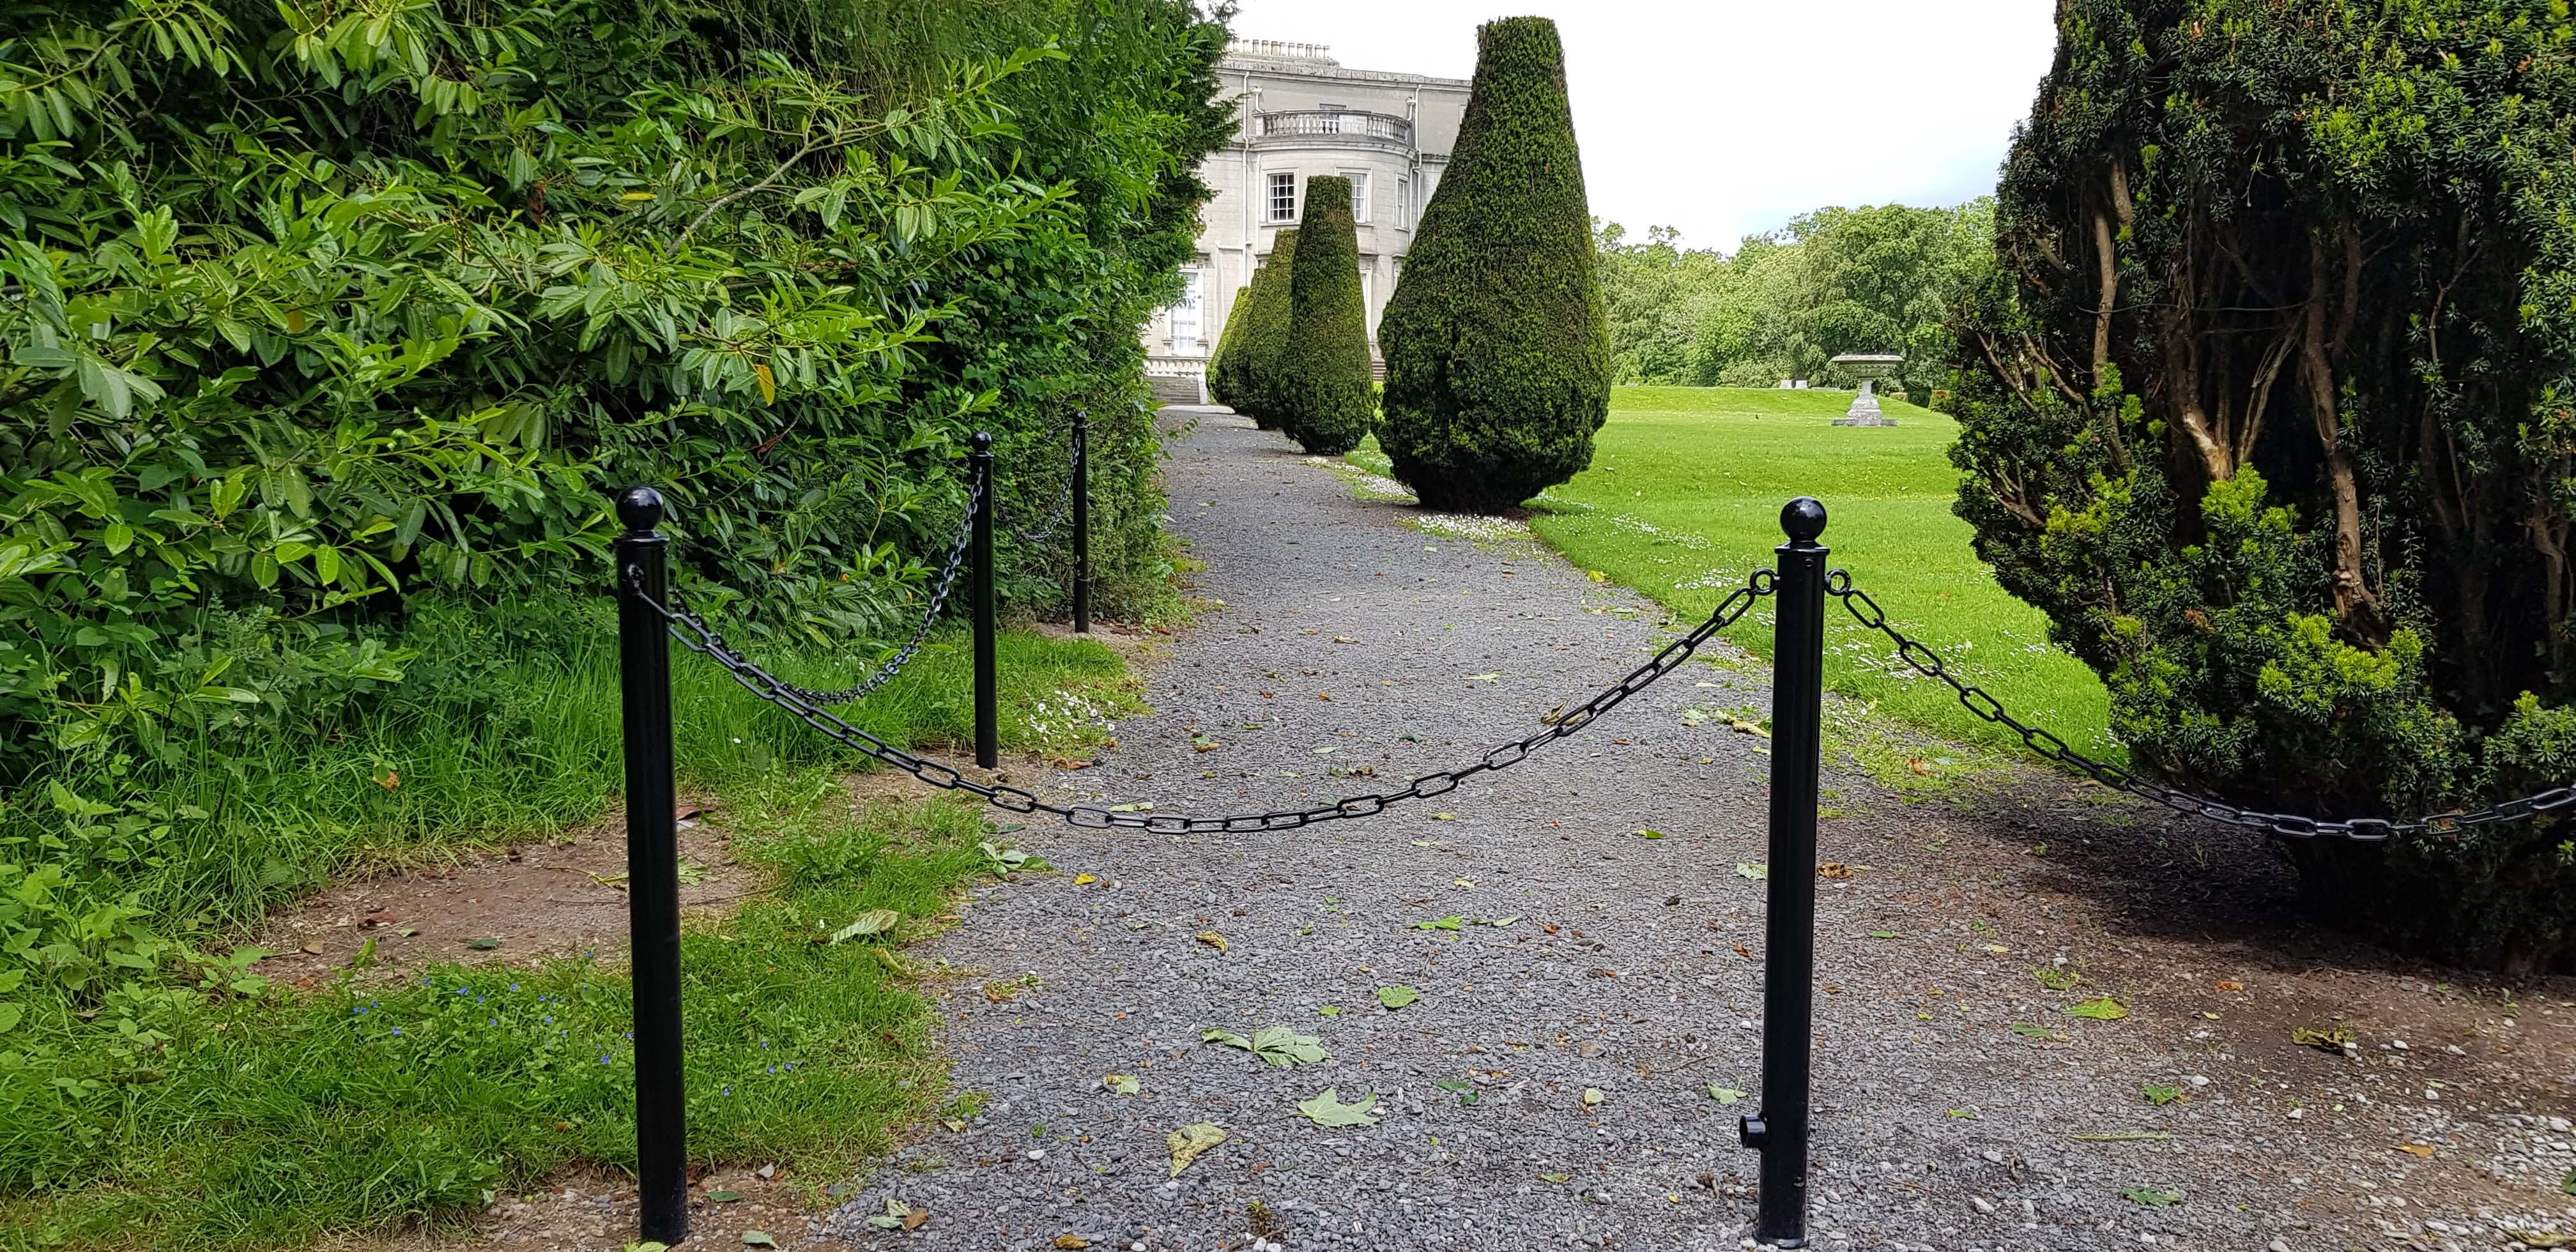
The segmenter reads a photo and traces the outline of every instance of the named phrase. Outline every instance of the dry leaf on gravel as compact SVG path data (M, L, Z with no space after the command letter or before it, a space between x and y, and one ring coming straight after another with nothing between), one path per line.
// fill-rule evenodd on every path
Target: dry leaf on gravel
M1091 1245L1090 1240L1075 1234L1067 1233L1057 1236L1052 1242L1052 1246L1058 1249L1073 1250L1088 1249Z
M1854 868L1850 865L1838 862L1828 861L1819 864L1817 868L1818 877L1838 880L1853 878Z
M2432 1146L2421 1144L2407 1143L2396 1145L2395 1150L2411 1154L2421 1158L2430 1158L2435 1154L2435 1150Z
M1176 1177L1203 1153L1225 1142L1228 1137L1224 1131L1212 1123L1202 1122L1185 1126L1166 1135L1172 1162L1171 1176Z
M1222 954L1228 951L1229 947L1228 941L1219 933L1211 930L1201 932L1195 937L1199 942L1215 948Z

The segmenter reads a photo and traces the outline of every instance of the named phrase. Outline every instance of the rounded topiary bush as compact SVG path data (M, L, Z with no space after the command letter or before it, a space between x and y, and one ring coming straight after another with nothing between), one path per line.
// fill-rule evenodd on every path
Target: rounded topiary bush
M1380 343L1388 365L1381 444L1401 478L1427 507L1482 512L1506 509L1588 467L1594 433L1605 419L1611 377L1608 332L1557 30L1547 18L1502 19L1479 28L1479 62L1455 151L1418 227L1401 280L1381 318Z
M1234 376L1232 385L1238 397L1225 402L1252 417L1259 429L1280 430L1277 393L1279 359L1288 334L1290 287L1298 230L1292 227L1275 233L1269 257L1259 265L1242 301L1236 358L1230 369Z
M1288 328L1276 366L1278 408L1274 415L1282 429L1312 454L1338 455L1356 446L1370 431L1376 412L1376 394L1366 327L1366 303L1359 276L1351 183L1345 177L1317 176L1308 182L1291 274Z
M2110 693L2112 730L2137 758L2176 783L2261 809L2328 817L2402 817L2483 805L2576 781L2576 384L2576 181L2565 173L2576 100L2564 20L2538 21L2516 0L2428 0L2401 8L2223 0L2066 0L2055 64L2008 156L1998 190L1996 263L1958 308L1953 460L1964 472L1957 508L2002 585L2050 615L2052 639L2097 669ZM2303 838L2283 843L2322 918L2460 963L2576 972L2576 843L2563 820L2543 818L2434 829L2375 843Z
M1237 289L1218 339L1217 345L1206 366L1208 396L1215 403L1243 411L1242 397L1248 394L1241 368L1241 330L1244 312L1251 294L1250 283Z

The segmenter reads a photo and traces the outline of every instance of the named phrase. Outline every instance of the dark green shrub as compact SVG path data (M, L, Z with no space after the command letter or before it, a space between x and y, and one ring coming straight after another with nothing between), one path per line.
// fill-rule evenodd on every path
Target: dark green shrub
M1429 507L1484 512L1506 509L1589 466L1593 434L1605 419L1610 381L1608 337L1585 192L1566 92L1561 44L1552 21L1528 16L1483 25L1472 92L1452 159L1419 225L1403 276L1381 319L1380 340L1387 364L1382 444L1399 478Z
M1241 403L1235 406L1250 414L1259 428L1272 431L1282 428L1277 415L1277 368L1288 333L1290 288L1298 230L1292 227L1275 232L1271 252L1256 271L1244 302L1239 362L1233 368L1240 389Z
M1956 463L1967 472L1957 507L2004 586L2051 614L2054 639L2097 668L2111 690L2114 729L2139 758L2179 783L2269 808L2332 816L2413 815L2576 781L2576 584L2567 562L2576 524L2576 182L2565 175L2576 101L2566 16L2520 0L2430 0L2398 9L2334 0L2074 0L2061 6L2058 59L2007 162L1999 193L1996 262L1959 321ZM2376 845L2300 840L2287 848L2329 917L2465 963L2576 968L2576 841L2548 819L2471 827Z
M1289 320L1276 370L1277 419L1282 429L1312 454L1337 455L1352 449L1369 433L1376 411L1373 370L1366 330L1366 305L1359 275L1350 180L1321 175L1308 180L1290 283Z
M1209 397L1212 402L1243 412L1248 389L1242 374L1242 327L1252 288L1249 282L1236 290L1215 350L1206 366Z

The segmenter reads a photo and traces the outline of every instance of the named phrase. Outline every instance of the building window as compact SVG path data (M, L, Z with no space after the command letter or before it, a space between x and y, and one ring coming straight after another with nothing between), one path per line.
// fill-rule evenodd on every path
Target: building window
M1354 222L1366 224L1369 220L1369 172L1345 170L1340 174L1350 181L1352 192L1352 207Z
M1396 206L1397 215L1396 224L1401 228L1409 229L1412 221L1410 208L1411 180L1408 176L1399 176L1396 186Z
M1181 299L1167 308L1167 324L1172 351L1177 355L1192 356L1201 351L1201 289L1202 271L1195 268L1185 268L1181 272L1185 289Z
M1268 220L1272 222L1294 222L1297 218L1296 177L1294 173L1270 173L1267 184L1267 206Z

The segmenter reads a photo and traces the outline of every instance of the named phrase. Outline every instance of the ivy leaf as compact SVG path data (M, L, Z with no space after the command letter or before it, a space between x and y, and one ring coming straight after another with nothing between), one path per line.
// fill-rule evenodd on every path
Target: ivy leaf
M1734 1106L1746 1097L1747 1092L1736 1089L1723 1087L1711 1082L1707 1086L1708 1094L1722 1106Z
M1376 995L1381 1004L1389 1010L1400 1009L1417 1001L1420 997L1419 991L1412 986L1382 986L1376 989Z
M2097 1020L2120 1020L2129 1015L2126 1007L2112 997L2104 996L2072 1006L2064 1010L2066 1015Z
M1409 928L1427 931L1436 930L1457 931L1462 927L1462 917L1455 915L1411 923Z

